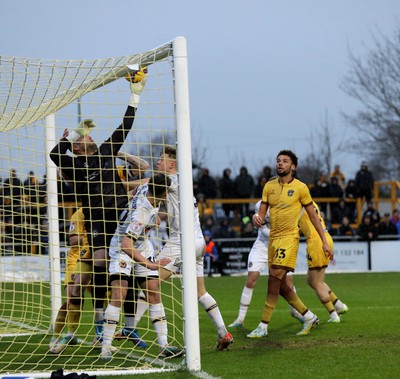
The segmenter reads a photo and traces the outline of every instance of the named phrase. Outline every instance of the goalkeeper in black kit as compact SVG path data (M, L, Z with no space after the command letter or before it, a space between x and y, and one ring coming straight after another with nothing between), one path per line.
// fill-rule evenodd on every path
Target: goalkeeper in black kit
M62 137L58 144L51 150L50 157L60 170L63 176L69 183L81 202L89 244L92 254L90 262L93 266L93 275L92 279L95 314L95 322L96 336L102 340L103 308L103 303L106 298L107 284L107 249L117 227L118 219L128 202L128 198L125 187L118 174L116 163L117 154L121 148L133 124L141 93L147 80L147 72L145 68L133 72L130 76L131 97L121 125L113 132L109 138L98 147L91 137L90 132L95 126L92 120L83 120L76 129L69 132L65 129ZM71 297L69 307L80 308L82 297ZM68 149L72 152L74 156L68 155ZM66 346L60 346L61 352Z

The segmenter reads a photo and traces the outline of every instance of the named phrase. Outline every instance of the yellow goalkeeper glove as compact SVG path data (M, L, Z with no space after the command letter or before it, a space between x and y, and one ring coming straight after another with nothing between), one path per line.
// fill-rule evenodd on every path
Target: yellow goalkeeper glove
M147 69L148 68L144 67L138 70L133 70L125 77L130 83L131 95L129 103L130 106L137 108L140 101L140 95L146 83L148 77L147 74ZM130 68L132 67L127 66Z
M70 135L68 136L68 140L72 143L76 142L78 139L86 135L90 134L91 130L97 125L91 119L87 119L82 121L81 121L75 129L71 131Z

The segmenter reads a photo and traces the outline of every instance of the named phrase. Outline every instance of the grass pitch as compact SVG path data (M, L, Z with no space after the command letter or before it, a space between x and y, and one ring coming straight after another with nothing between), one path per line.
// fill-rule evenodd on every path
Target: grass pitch
M145 376L149 378L187 378L191 377L212 378L262 378L266 377L305 378L400 378L400 330L399 326L400 298L400 273L364 273L362 274L330 274L326 276L326 281L343 302L349 306L350 312L343 315L341 324L327 324L328 315L325 309L319 302L314 292L308 287L304 276L295 276L295 285L302 300L320 319L320 325L307 336L295 336L301 328L300 323L289 315L288 306L284 300L280 299L269 326L269 335L259 340L248 339L245 335L257 326L260 320L266 292L267 277L260 278L243 328L231 329L235 341L229 351L215 351L216 334L214 326L202 308L199 306L202 372L190 374L183 369L177 372ZM217 299L226 324L233 322L237 315L241 292L245 281L245 277L223 277L219 278L206 278L207 290ZM23 351L17 343L14 350L6 342L0 339L0 351L10 351L10 360L14 360L17 354L29 354L30 345L25 345ZM117 376L123 379L133 376ZM118 378L109 376L103 378Z

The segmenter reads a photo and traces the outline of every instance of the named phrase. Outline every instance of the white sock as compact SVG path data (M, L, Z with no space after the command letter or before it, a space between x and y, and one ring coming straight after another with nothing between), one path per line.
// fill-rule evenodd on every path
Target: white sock
M148 303L143 291L140 291L139 295L138 296L136 308L136 311L134 319L133 327L136 328L137 325L141 319L143 315L149 307L149 303Z
M243 289L240 301L239 313L236 321L240 323L243 323L245 319L249 306L251 302L254 289L253 288L249 288L245 286Z
M213 322L217 330L217 332L220 337L224 337L226 335L227 331L221 314L217 304L214 298L208 293L205 293L199 300L200 303L209 316Z
M305 313L304 317L303 315L305 321L310 321L315 315L309 310Z
M332 311L334 312L330 313L330 318L335 319L340 318L340 317L336 311Z
M338 299L334 305L335 309L338 310L342 309L344 306L344 304Z
M268 324L263 322L260 322L258 326L259 327L266 331L268 330Z
M107 346L111 346L117 325L119 321L121 310L121 308L113 306L114 305L109 304L105 312L104 317L103 341L103 349L107 347Z
M167 324L164 308L162 302L157 304L149 304L149 310L150 318L153 324L153 326L158 338L158 343L160 347L164 347L168 345L168 341L167 336L168 335Z

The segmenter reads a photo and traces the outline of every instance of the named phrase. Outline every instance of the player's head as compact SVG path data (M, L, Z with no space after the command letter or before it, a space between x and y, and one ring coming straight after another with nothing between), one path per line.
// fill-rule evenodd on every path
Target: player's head
M277 154L276 163L276 169L277 175L282 177L283 176L291 175L293 176L297 167L298 161L298 157L290 150L282 150Z
M205 230L203 233L204 237L207 243L208 242L212 239L212 234L209 230Z
M176 148L177 147L169 145L165 145L159 159L157 162L157 170L161 172L170 173L176 173Z
M96 144L90 135L85 135L80 137L76 140L76 141L72 143L72 152L77 155L92 155L96 152L98 148Z
M148 183L148 187L149 195L159 201L156 202L163 201L166 197L167 190L168 188L171 184L171 179L167 176L165 174L159 173L160 174L156 174L151 177Z

